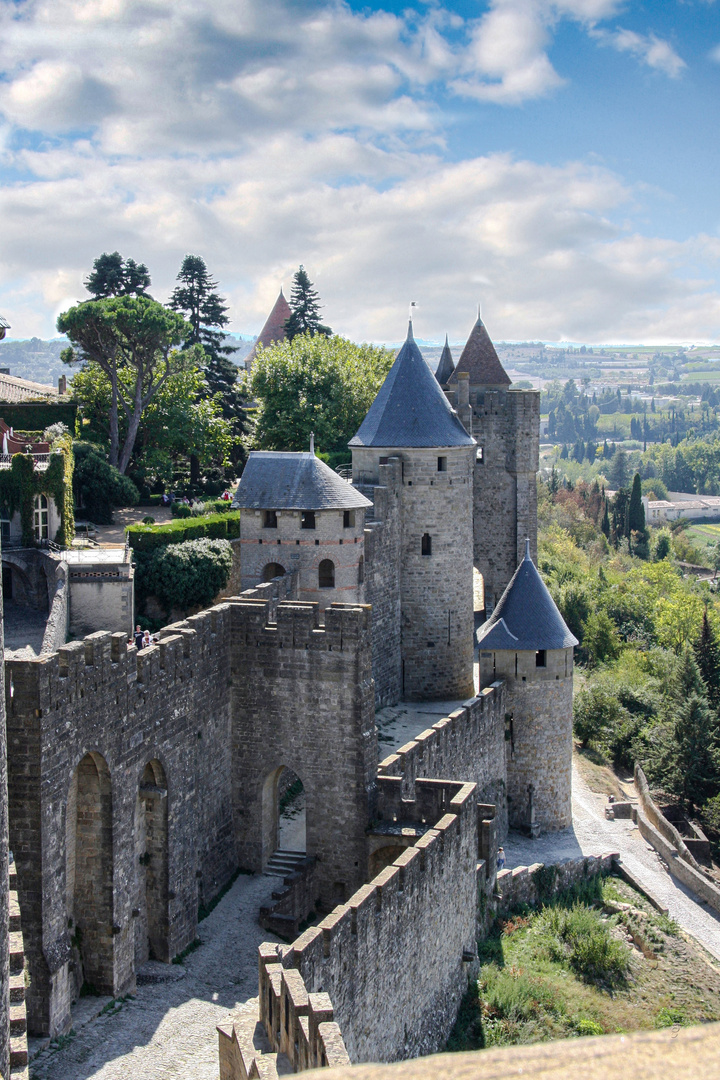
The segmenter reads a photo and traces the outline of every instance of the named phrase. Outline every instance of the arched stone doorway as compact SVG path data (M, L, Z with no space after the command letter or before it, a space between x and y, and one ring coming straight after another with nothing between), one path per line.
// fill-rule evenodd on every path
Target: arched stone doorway
M275 578L284 576L285 570L283 566L275 561L266 565L263 570L263 582L267 583L271 581Z
M167 780L162 764L157 760L152 760L145 767L140 779L136 806L135 845L137 876L137 900L135 910L135 966L139 967L149 959L169 962L168 871L168 813Z
M114 994L112 801L111 780L108 765L100 754L90 751L80 761L71 779L66 816L66 891L69 927L73 949L74 1000L80 995L84 985L88 991L102 994Z
M307 846L305 790L301 778L290 769L285 767L281 767L268 774L263 786L262 822L263 826L262 861L264 869L275 852L280 851L305 854Z

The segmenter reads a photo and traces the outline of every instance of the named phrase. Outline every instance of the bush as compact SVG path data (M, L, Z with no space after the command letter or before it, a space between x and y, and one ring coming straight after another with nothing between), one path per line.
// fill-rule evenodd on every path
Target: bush
M240 533L240 511L219 513L206 515L200 518L179 519L157 526L139 525L129 526L126 530L130 545L134 551L146 553L157 550L169 544L176 544L205 537L215 539L236 539Z
M192 510L190 506L184 503L176 502L171 503L171 518L185 519L192 516Z
M232 565L232 548L227 540L214 540L205 538L167 546L155 554L151 571L151 584L156 595L167 611L177 607L185 611L194 606L207 606L228 582Z
M616 696L599 685L595 684L577 694L573 703L573 729L583 748L590 742L597 742L608 732L620 724L627 716L626 710L621 707Z
M598 911L577 901L570 909L549 906L542 911L535 925L534 932L551 959L555 961L565 960L574 971L589 982L617 983L623 981L629 968L629 952L625 945L611 936L607 923L601 920Z

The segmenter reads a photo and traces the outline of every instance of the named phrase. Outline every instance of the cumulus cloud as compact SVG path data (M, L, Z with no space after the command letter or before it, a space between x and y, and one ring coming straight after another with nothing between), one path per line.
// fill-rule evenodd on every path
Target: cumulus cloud
M662 72L672 78L677 78L687 66L685 62L675 51L670 43L657 37L653 34L643 35L624 29L618 29L611 31L596 29L593 35L602 43L608 45L620 52L626 52L636 57L649 66Z
M258 331L278 291L302 261L319 287L331 326L358 339L396 339L409 296L421 302L421 334L461 336L470 325L480 289L492 332L499 337L638 338L678 320L673 337L683 336L691 313L696 337L720 334L717 295L689 267L708 265L719 255L705 237L678 244L630 235L615 222L636 197L612 172L575 162L555 168L500 155L449 163L443 159L443 131L432 87L508 106L550 92L563 83L549 56L557 21L570 18L592 32L620 9L615 0L492 0L484 16L469 22L435 4L414 13L354 12L339 0L30 0L21 5L0 5L0 165L13 180L0 189L2 307L17 334L52 333L56 312L83 294L82 279L101 250L117 250L151 266L156 296L168 296L184 253L202 253L229 298L234 330ZM651 64L649 47L624 49Z

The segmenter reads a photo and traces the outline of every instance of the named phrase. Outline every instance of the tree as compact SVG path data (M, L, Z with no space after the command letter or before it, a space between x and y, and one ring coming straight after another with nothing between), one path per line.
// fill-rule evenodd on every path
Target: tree
M618 726L627 716L627 712L619 703L616 696L595 683L577 694L573 703L573 729L583 748L590 742L600 740L604 733Z
M146 291L151 282L147 267L143 264L138 264L132 259L124 260L120 253L116 251L111 254L104 253L93 262L93 270L84 283L86 289L97 299L129 295L148 295Z
M302 265L294 276L290 300L291 314L286 321L285 329L288 340L292 341L296 336L306 334L312 336L319 335L330 337L332 333L331 329L320 322L320 310L319 297Z
M645 513L642 501L642 488L641 479L639 473L635 473L632 486L628 514L629 530L641 532L645 529Z
M112 524L112 508L137 504L139 498L139 494L134 484L106 461L104 457L92 444L80 441L73 444L74 455L73 490L77 505L82 506L90 519L97 524Z
M227 585L232 567L232 546L227 540L203 538L164 546L153 555L148 585L169 613L174 608L179 608L184 612L195 606L208 606L221 589Z
M653 555L654 561L659 562L669 557L671 549L671 539L669 531L666 528L658 532Z
M211 277L203 258L193 255L186 255L176 279L181 283L172 293L168 306L183 315L192 329L185 343L186 348L194 345L201 346L207 359L202 368L209 396L220 395L223 417L231 423L237 451L235 461L242 460L242 445L240 440L246 429L245 397L238 381L238 368L228 357L237 350L234 346L226 344L228 335L221 330L229 323L225 301L216 290L218 282ZM191 469L198 456L191 455Z
M704 612L700 634L694 645L694 652L698 667L705 686L710 704L715 711L720 710L720 644L708 617L707 606Z
M618 448L615 452L612 458L608 479L611 485L617 490L627 487L629 480L629 467L627 454L622 448Z
M172 374L192 363L197 357L177 349L188 336L188 325L180 316L145 296L123 296L81 303L58 316L57 329L68 336L73 345L62 353L63 362L70 364L86 363L98 365L110 380L110 398L109 409L110 463L125 473L131 457L143 412ZM121 449L119 435L119 409L124 413L127 425L125 438ZM120 377L120 372L129 377L126 388Z
M357 345L337 336L331 337L303 335L258 351L252 373L252 392L259 403L253 445L267 450L307 450L311 433L315 434L315 445L321 450L346 452L347 443L357 431L393 363L393 355L389 350L365 344Z
M709 708L706 698L693 692L679 709L674 730L676 748L674 789L681 797L690 812L717 793L720 774L718 755L718 718Z
M588 665L592 667L607 660L616 658L620 651L620 641L614 624L605 611L599 610L590 613L584 625L582 641L582 647L588 659Z

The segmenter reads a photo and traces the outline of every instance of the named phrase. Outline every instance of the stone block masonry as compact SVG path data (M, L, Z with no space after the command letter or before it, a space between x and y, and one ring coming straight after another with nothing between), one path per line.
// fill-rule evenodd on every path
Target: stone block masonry
M276 623L270 624L268 605L261 601L236 601L232 605L233 785L233 807L240 865L253 870L263 870L277 846L277 785L283 766L291 769L303 782L306 801L306 853L317 860L315 875L321 904L326 911L349 896L366 879L366 825L373 812L377 766L377 749L371 657L370 607L334 605L326 609L324 626L320 626L317 604L285 603L278 606Z
M296 969L308 994L328 995L351 1062L391 1061L434 1053L444 1047L455 1020L459 1004L476 964L475 928L476 924L477 811L475 785L428 780L417 780L418 807L406 799L404 813L410 819L427 814L432 806L447 808L417 842L317 926L309 929L289 947L275 947L287 980ZM281 1017L269 1014L270 993L262 993L273 967L267 954L261 960L261 1017L266 1028L276 1026Z
M496 886L498 915L505 915L521 905L533 906L549 901L554 897L580 883L602 874L609 874L613 868L613 861L619 858L618 853L607 853L600 855L591 855L565 860L548 868L539 863L498 871Z
M507 833L507 808L505 794L505 686L497 681L448 717L439 721L382 761L379 767L380 776L401 776L406 797L412 798L417 778L464 777L477 785L478 802L496 805L495 826L499 840Z

